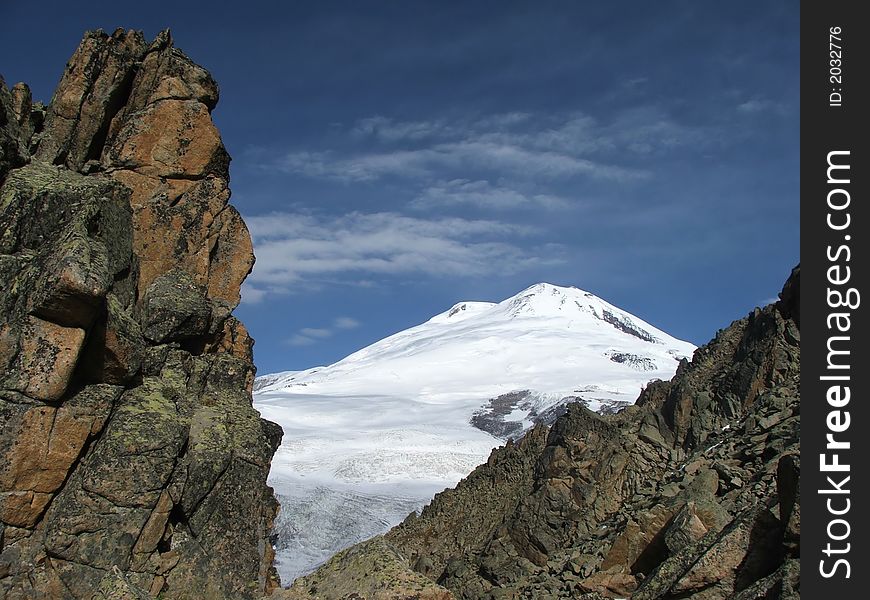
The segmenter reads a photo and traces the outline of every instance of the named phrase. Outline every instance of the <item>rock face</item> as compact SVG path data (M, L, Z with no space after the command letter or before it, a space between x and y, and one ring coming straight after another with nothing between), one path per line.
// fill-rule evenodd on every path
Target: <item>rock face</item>
M0 599L50 598L67 599L161 597L255 598L275 587L269 532L278 507L265 478L282 434L279 427L261 419L252 406L252 340L232 312L239 300L239 287L254 263L250 237L237 211L228 202L228 156L209 114L218 100L218 87L207 72L174 47L167 31L148 44L139 32L118 30L112 34L88 32L73 56L47 109L33 102L25 84L9 89L0 78L0 341Z
M518 443L495 450L488 461L453 489L439 494L428 507L386 534L381 542L342 553L312 575L295 581L289 597L332 599L354 591L369 599L368 589L378 589L378 598L415 597L390 589L396 574L374 586L370 575L356 566L382 559L424 576L456 598L568 598L697 599L799 599L800 510L799 413L799 271L796 267L778 302L735 322L696 352L691 363L683 363L672 381L651 383L633 406L615 415L598 415L575 403L549 430L540 425Z

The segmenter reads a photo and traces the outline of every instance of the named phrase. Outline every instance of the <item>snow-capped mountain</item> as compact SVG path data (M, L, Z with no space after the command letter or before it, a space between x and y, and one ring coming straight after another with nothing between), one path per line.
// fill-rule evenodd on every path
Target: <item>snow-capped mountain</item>
M285 437L274 459L270 481L283 505L278 522L278 567L285 582L313 568L337 550L387 529L427 502L434 493L457 482L509 436L515 436L538 420L550 420L567 400L581 400L594 410L613 410L632 402L650 379L672 377L681 358L690 357L695 348L584 290L539 283L500 303L461 302L424 323L381 340L329 366L263 376L255 384L255 405L265 417L282 425Z
M500 303L462 302L424 323L381 340L330 366L264 376L257 381L259 393L351 394L405 396L441 403L456 397L494 397L507 392L526 389L553 396L570 396L584 388L584 396L596 409L603 400L633 401L644 384L654 378L670 378L680 358L690 356L694 348L584 290L539 283Z

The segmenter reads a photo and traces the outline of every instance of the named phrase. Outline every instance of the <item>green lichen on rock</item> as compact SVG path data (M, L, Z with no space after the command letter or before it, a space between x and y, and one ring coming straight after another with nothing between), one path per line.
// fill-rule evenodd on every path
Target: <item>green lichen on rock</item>
M304 598L315 598L319 600L339 600L347 598L357 598L369 600L395 600L404 599L427 600L452 600L453 596L449 591L422 575L408 569L406 558L400 555L392 544L386 543L382 536L378 536L338 553L314 574L297 579L291 589L275 595L278 600L292 600Z
M148 340L154 343L162 343L172 341L180 341L204 336L208 332L212 312L210 304L206 297L206 289L202 286L197 285L190 275L179 269L175 269L159 277L147 288L141 304L140 317L143 333Z
M248 232L228 202L228 158L208 113L217 100L217 87L209 74L174 47L167 31L149 45L140 32L119 30L113 33L88 32L70 62L46 113L21 83L9 90L0 78L0 279L0 419L0 597L68 599L162 597L257 598L276 585L269 534L278 506L266 482L271 458L280 442L281 428L262 420L252 405L252 339L231 313L238 302L239 285L253 262ZM177 128L159 125L162 118L177 124ZM171 148L186 149L174 157Z

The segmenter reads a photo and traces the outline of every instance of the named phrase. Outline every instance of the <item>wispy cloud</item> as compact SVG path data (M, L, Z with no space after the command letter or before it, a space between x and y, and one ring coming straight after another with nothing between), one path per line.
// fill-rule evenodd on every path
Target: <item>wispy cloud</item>
M315 338L323 338L332 336L332 330L325 328L302 328L299 333L305 336Z
M310 345L316 343L315 339L307 337L301 334L295 334L287 340L287 344L293 346L305 346Z
M351 128L351 134L359 138L374 138L387 142L391 142L437 138L444 138L457 133L452 125L443 120L403 121L398 121L382 116L374 116L358 120Z
M336 317L330 326L326 327L309 327L303 328L286 340L287 344L293 346L307 346L332 337L339 332L353 329L360 326L360 322L350 317Z
M453 179L449 181L439 182L424 189L420 195L411 202L411 207L421 209L442 208L452 206L467 205L485 209L508 209L541 208L551 210L569 208L573 203L568 199L554 194L532 194L522 192L512 187L494 185L486 180Z
M628 89L633 89L638 88L645 85L649 83L649 78L644 76L630 78L621 82L622 87Z
M434 180L445 179L444 173L456 175L447 179L472 179L466 175L470 171L485 171L497 178L504 175L540 180L585 177L599 180L622 181L642 179L650 175L645 170L629 165L623 160L626 155L648 155L668 151L675 147L698 143L707 138L702 131L681 124L653 106L623 111L605 121L578 112L556 115L510 112L471 119L450 121L443 119L403 121L377 116L361 119L344 130L349 141L345 147L314 151L306 149L289 152L263 166L293 174L350 182L372 181L388 176Z
M417 120L401 120L375 115L330 130L329 147L310 147L279 155L260 154L260 167L312 178L349 183L371 182L361 195L370 206L381 206L380 212L359 212L328 216L282 212L246 218L254 240L257 263L242 293L246 303L257 303L269 294L336 285L376 285L385 277L477 277L500 273L508 274L565 262L565 247L543 242L543 231L527 226L528 221L544 224L575 210L590 210L594 203L589 198L652 179L654 161L682 147L696 152L718 139L699 127L687 126L654 105L617 111L603 119L579 111L548 114L541 112L508 112L454 119L439 117ZM639 211L608 211L608 223L638 217ZM372 198L372 189L384 198Z
M449 277L472 277L497 272L513 273L536 266L561 263L558 246L546 244L527 248L518 241L527 242L541 232L529 226L490 220L476 220L457 218L422 219L393 213L353 213L340 216L317 216L283 213L245 218L255 243L257 263L246 285L245 301L257 300L269 292L287 293L292 286L326 277L340 277L347 281L362 277L366 281L372 277L398 275ZM351 328L353 320L341 320L334 323L333 328ZM302 336L310 338L317 336L299 331Z
M360 322L352 318L348 317L340 317L335 320L333 326L337 329L352 329L356 328L360 326Z
M784 104L767 99L761 98L752 98L737 105L737 111L744 114L752 114L771 113L782 114L786 112L788 108Z
M423 149L367 153L342 157L333 152L295 152L287 154L272 166L284 172L348 182L373 181L386 176L411 177L433 177L444 171L460 171L471 168L498 173L516 173L519 169L527 176L551 178L559 178L582 175L599 179L626 180L643 178L647 175L644 171L603 163L562 152L525 147L493 139L480 138L437 144Z

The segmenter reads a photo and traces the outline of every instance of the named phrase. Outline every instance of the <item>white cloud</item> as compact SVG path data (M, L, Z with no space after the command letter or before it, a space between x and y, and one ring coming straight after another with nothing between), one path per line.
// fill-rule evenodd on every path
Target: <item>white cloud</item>
M475 119L450 122L440 119L413 121L398 121L379 116L360 119L346 132L358 141L376 140L379 146L364 145L361 151L290 152L267 166L290 173L349 182L372 181L387 176L444 180L445 171L463 178L469 170L485 170L500 176L529 179L558 179L578 176L617 181L645 178L650 174L643 170L621 164L625 154L649 154L667 151L676 146L701 143L705 138L703 132L681 125L656 108L623 111L606 123L585 114L540 115L518 112L491 115Z
M343 158L333 158L331 153L294 152L289 154L277 163L277 168L285 172L349 182L373 181L388 175L404 177L431 177L444 170L484 169L500 173L522 173L527 177L557 178L584 175L599 179L628 180L647 177L644 171L607 164L561 152L528 148L491 139L469 139L463 141L437 144L423 149L364 154Z
M262 301L267 294L267 291L256 287L246 280L241 287L241 302L248 304L257 304Z
M303 336L311 338L326 338L331 336L333 332L327 328L303 328L298 332Z
M767 113L771 112L780 114L786 112L786 107L779 103L766 99L754 98L741 103L737 107L737 111L746 114L752 114Z
M331 337L341 331L353 329L360 326L359 321L349 317L338 317L333 320L331 327L307 327L299 329L297 333L290 338L286 340L286 344L294 346L308 346Z
M385 193L398 190L396 202L409 202L401 207L428 211L441 218L418 218L395 212L353 213L330 217L283 212L246 219L254 240L257 262L249 281L246 302L258 302L267 294L286 293L328 285L377 285L384 276L441 277L478 277L500 272L509 273L564 262L562 246L545 246L540 230L498 219L446 218L450 214L468 215L468 207L489 214L511 214L516 221L534 211L538 223L549 218L540 211L587 209L592 203L563 196L565 190L584 189L573 179L585 178L617 185L649 178L652 174L637 165L682 146L702 148L716 139L697 128L686 127L656 107L622 111L605 121L580 112L555 114L514 112L451 120L440 118L402 121L374 115L330 133L347 136L330 149L306 149L265 161L261 166L310 177L350 183L394 179L379 188Z
M443 120L421 121L397 121L381 116L375 116L358 120L350 131L355 137L373 137L386 142L418 140L455 135L455 128Z
M267 215L245 218L254 240L257 260L248 286L266 292L284 292L291 288L324 278L338 277L349 280L361 277L365 282L373 276L397 275L472 277L497 272L515 272L532 267L561 262L556 246L528 250L519 245L518 240L540 233L529 226L489 220L473 220L458 218L421 219L392 213L352 213L340 216L319 217L286 213L273 213ZM343 321L341 326L349 327L351 321Z
M305 336L300 334L296 334L287 340L286 344L293 346L305 346L315 344L316 340Z
M360 326L360 322L350 317L337 317L333 323L333 327L337 329L352 329L356 328Z
M509 187L492 185L489 181L481 180L454 179L435 184L426 188L410 205L415 208L426 209L462 205L470 205L486 209L507 209L528 208L561 209L571 206L571 201L559 196L547 194L528 194Z
M648 77L642 76L628 79L622 82L622 86L629 89L636 88L640 87L646 84L650 81Z

